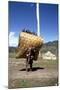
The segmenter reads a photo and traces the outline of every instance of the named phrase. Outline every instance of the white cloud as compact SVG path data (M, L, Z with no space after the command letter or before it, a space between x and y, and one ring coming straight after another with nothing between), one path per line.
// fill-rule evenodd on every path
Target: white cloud
M19 37L15 36L15 32L10 32L9 35L9 46L17 46L18 44L18 38Z

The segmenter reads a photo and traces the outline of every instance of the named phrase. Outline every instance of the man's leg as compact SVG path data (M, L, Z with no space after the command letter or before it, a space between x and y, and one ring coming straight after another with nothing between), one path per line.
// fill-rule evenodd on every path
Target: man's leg
M30 71L32 71L32 68L33 60L30 60Z
M26 60L26 71L28 71L28 57Z

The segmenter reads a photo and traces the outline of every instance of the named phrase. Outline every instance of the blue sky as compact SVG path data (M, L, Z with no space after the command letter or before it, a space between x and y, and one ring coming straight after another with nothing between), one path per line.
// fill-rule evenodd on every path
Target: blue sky
M9 45L12 46L16 46L18 41L19 34L22 30L23 29L25 28L31 30L33 32L37 32L37 25L36 10L36 4L34 3L28 3L14 2L9 2ZM40 31L42 38L43 36L44 42L54 41L52 40L57 40L58 38L58 5L54 4L40 4L39 7L40 21Z
M45 40L45 42L56 40L58 39L58 5L54 4L40 4L40 10L39 8L40 12L39 10L40 14L40 26L41 34Z

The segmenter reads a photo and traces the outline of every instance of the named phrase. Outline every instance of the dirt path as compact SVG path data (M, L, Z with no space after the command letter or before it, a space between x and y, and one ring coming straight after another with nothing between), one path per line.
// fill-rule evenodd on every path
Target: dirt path
M18 60L12 59L14 60L10 59L9 62L10 60L9 65L9 77L11 78L37 78L35 77L39 78L43 78L43 76L46 78L50 77L48 78L53 77L51 78L56 77L57 77L57 70L56 69L52 69L48 70L48 68L40 67L33 67L33 71L26 72L25 67L25 60ZM37 62L36 60L35 64ZM11 75L10 76L10 74L11 74ZM28 76L29 77L27 77L27 76Z
M56 78L57 80L58 74L57 69L51 68L53 69L49 69L42 66L42 67L33 66L33 70L28 72L26 72L25 65L25 60L18 60L20 59L17 60L13 58L10 58L9 61L9 80L20 79L28 79L26 80L30 79L34 79L41 80L43 79L46 80ZM35 63L35 64L40 62L37 61L33 63Z

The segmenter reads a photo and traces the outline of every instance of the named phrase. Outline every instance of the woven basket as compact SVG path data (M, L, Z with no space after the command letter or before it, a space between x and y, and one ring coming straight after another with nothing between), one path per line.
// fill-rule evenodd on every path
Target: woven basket
M17 50L16 58L25 58L26 57L26 53L30 46L31 47L35 47L36 48L35 59L36 61L38 54L38 53L40 49L40 47L41 47L43 43L43 39L42 38L32 34L25 32L21 32L19 36L19 40Z

